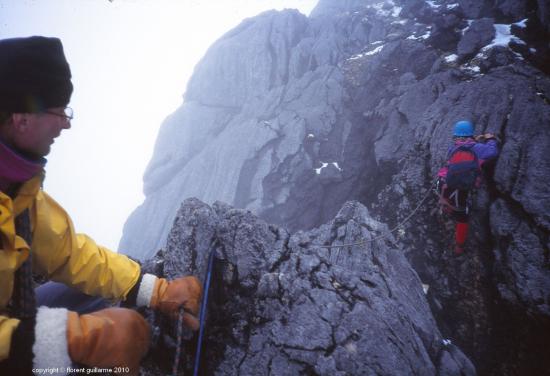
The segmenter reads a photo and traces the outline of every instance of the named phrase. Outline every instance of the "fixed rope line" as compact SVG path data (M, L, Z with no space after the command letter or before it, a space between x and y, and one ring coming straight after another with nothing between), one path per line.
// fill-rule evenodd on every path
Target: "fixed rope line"
M365 244L386 238L392 233L397 230L412 218L413 216L420 208L429 196L433 187L437 180L434 180L427 193L418 205L406 218L385 234L371 239L365 239L361 241L353 243L349 243L340 245L325 245L313 244L313 246L321 248L341 248L345 247L356 246Z
M211 245L209 252L208 266L207 270L203 284L203 298L201 304L199 320L200 323L199 328L199 334L197 342L197 348L195 356L195 360L193 372L193 376L198 376L200 364L201 350L204 336L206 315L209 293L216 249L217 247L217 240L214 240Z
M201 351L205 327L206 312L208 301L208 295L211 279L214 261L217 242L215 239L211 245L208 252L209 254L208 265L207 270L203 284L203 298L201 304L199 319L199 334L197 342L197 350L195 356L195 360L193 372L193 376L197 376L199 371ZM177 343L176 352L173 364L172 373L173 376L177 376L181 351L183 344L183 329L185 309L181 306L179 313L177 323Z
M179 365L180 358L181 354L181 350L183 337L183 320L185 311L183 307L181 307L179 313L177 323L177 343L176 352L175 356L172 370L172 374L173 376L177 376Z

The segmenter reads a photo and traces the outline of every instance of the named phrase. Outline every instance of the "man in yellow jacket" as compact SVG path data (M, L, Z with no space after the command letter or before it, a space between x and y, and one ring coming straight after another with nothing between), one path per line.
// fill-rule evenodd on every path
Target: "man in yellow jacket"
M201 295L201 285L195 277L184 277L171 281L142 273L139 264L126 257L98 245L86 235L76 233L71 220L63 208L41 189L47 155L54 140L63 130L71 128L72 111L68 106L72 92L71 73L59 38L32 37L0 40L0 375L41 373L62 374L75 364L107 368L121 367L122 372L136 375L139 371L139 363L149 348L150 330L146 321L136 311L126 308L112 307L84 314L63 308L38 306L32 276L37 274L75 289L84 294L102 297L111 301L124 301L124 306L148 306L172 317L177 317L180 307L185 309L185 324L196 331L198 324L196 316Z

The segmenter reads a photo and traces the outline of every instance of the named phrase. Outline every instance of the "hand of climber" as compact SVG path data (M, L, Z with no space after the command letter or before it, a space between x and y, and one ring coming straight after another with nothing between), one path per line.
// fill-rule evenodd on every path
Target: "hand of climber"
M183 319L185 325L193 330L199 329L199 322L196 317L199 310L199 306L202 294L202 287L198 279L193 276L186 276L170 281L163 278L158 278L155 283L150 302L150 306L169 316L174 320L178 318L180 308L183 307L185 311Z
M147 352L150 344L150 329L148 324L140 314L130 309L120 308L109 308L99 311L82 315L69 311L67 321L67 339L69 355L73 362L89 366L106 367L121 367L124 373L138 376L140 362Z
M148 273L143 275L137 295L136 302L137 306L146 306L158 310L174 320L178 319L180 308L184 309L183 321L186 326L193 330L199 329L199 322L197 316L202 295L202 287L198 279L193 276L188 276L169 281L164 278L159 278L154 275Z
M484 133L486 134L479 135L475 137L475 140L481 142L486 141L490 139L494 139L495 137L496 136L490 133Z

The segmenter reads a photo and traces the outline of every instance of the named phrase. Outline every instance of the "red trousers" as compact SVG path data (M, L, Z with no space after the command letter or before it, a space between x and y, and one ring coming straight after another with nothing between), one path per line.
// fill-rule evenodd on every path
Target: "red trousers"
M468 223L466 222L456 222L455 233L455 237L456 245L462 247L464 246L467 237L468 229Z
M469 191L454 190L449 190L443 180L438 183L441 200L449 204L444 206L444 210L451 215L455 222L455 243L456 247L455 251L458 253L462 253L466 240L468 232L469 209L467 199L468 199Z

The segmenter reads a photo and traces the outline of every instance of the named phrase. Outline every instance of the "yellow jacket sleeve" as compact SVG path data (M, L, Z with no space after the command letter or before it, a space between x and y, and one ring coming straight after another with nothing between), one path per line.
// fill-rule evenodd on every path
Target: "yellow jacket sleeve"
M0 361L4 360L8 358L11 345L11 340L13 332L15 331L19 324L19 320L0 315Z
M125 256L111 251L104 247L98 246L92 239L85 235L75 233L71 219L62 207L43 191L37 194L31 217L33 228L33 240L32 245L33 267L35 271L53 280L74 287L87 294L114 300L126 299L128 293L140 278L140 265Z

